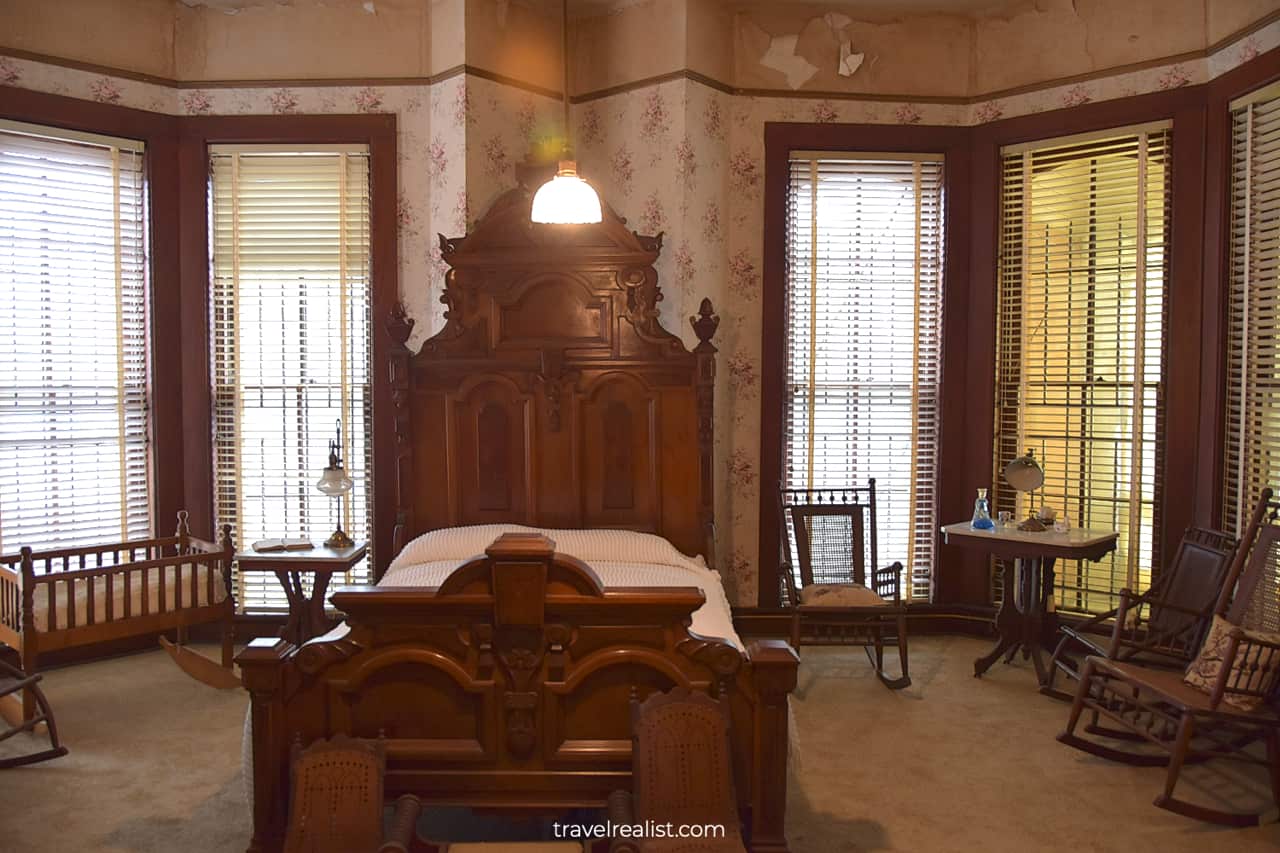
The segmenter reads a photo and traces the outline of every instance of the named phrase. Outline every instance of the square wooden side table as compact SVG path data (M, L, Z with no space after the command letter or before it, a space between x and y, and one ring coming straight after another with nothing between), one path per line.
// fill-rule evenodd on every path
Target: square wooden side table
M236 559L241 572L273 572L285 591L289 604L289 616L280 636L297 645L327 632L332 625L325 613L325 595L332 575L348 572L367 554L367 542L356 542L349 548L335 549L322 544L310 550L266 552L246 551L236 553ZM302 582L303 574L311 574L313 578L311 597L306 595Z

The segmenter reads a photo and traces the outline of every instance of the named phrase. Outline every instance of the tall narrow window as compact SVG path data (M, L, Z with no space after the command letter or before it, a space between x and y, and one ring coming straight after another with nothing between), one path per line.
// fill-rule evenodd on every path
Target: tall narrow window
M0 121L0 549L64 547L148 537L151 533L147 318L147 221L142 143Z
M1119 530L1117 550L1100 562L1078 561L1058 564L1059 608L1093 613L1113 606L1120 588L1146 588L1151 580L1158 517L1163 406L1163 346L1170 189L1170 131L1167 123L1004 148L999 286L995 468L996 506L1022 517L1030 509L1027 495L1016 495L1002 479L1003 466L1029 448L1034 451L1045 471L1045 485L1034 501L1054 507L1073 525Z
M246 546L259 538L306 536L321 542L337 522L336 502L315 489L337 424L342 425L343 457L356 487L341 499L345 529L356 539L369 539L371 513L370 260L369 157L365 146L294 146L287 149L260 146L211 146L212 346L216 504L218 522L232 524L238 542ZM275 578L254 574L238 576L238 600L242 608L265 609L287 606ZM363 580L368 576L366 560L350 579Z
M903 590L919 601L931 596L935 538L943 264L943 157L939 155L796 153L791 156L787 235L786 342L783 485L788 488L820 488L859 485L876 478L880 563L901 560L906 568Z
M1280 485L1280 247L1280 145L1280 85L1272 85L1232 104L1231 209L1228 290L1228 368L1225 447L1223 529L1239 533L1263 487Z

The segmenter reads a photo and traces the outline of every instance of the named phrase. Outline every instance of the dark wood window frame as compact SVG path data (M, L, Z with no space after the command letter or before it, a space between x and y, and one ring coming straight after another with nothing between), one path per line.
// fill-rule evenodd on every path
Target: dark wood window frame
M947 156L947 242L943 330L942 416L939 479L939 516L944 520L964 519L971 512L972 489L990 483L993 439L995 316L999 222L999 154L1001 146L1162 120L1173 121L1173 188L1167 336L1172 341L1195 341L1197 346L1170 346L1165 362L1166 424L1160 542L1164 553L1171 553L1187 525L1217 523L1221 489L1222 332L1225 318L1220 299L1225 275L1226 171L1229 164L1228 100L1280 77L1280 53L1277 49L1207 85L1194 86L1007 119L971 128L771 123L765 127L765 174L759 602L764 609L777 604L777 560L779 537L774 503L782 456L781 419L766 414L781 411L782 402L787 169L791 150L943 151ZM980 554L939 547L935 581L935 604L950 608L989 605L989 561Z
M376 366L388 363L388 340L382 324L399 298L398 268L396 116L390 115L174 116L0 85L0 117L55 127L143 140L150 212L151 347L153 511L157 532L165 533L180 508L190 511L193 533L208 536L213 532L213 478L209 358L208 145L216 143L267 144L361 143L369 146L370 164L375 444L394 442L390 386ZM391 559L392 514L375 512L375 547L383 563ZM394 483L375 474L374 507L394 507Z

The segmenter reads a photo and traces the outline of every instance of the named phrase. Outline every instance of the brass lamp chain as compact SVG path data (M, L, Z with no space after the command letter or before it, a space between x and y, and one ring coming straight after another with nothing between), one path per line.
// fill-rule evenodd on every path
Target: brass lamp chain
M562 0L562 48L563 86L562 90L564 131L563 159L571 159L572 150L571 143L570 112L569 83L569 46L568 23L568 0Z

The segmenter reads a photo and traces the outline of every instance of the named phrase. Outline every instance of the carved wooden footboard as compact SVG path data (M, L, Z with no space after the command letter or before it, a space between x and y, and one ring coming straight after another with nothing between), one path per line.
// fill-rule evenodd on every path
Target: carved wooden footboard
M546 810L605 805L609 792L630 786L630 703L654 691L684 686L727 698L732 715L737 790L752 851L783 851L787 752L787 694L795 687L797 658L788 645L776 642L752 642L745 655L728 642L691 635L686 626L704 598L699 589L604 589L590 566L553 552L553 543L537 534L506 534L478 558L457 569L439 589L357 587L336 592L332 600L347 616L348 631L339 638L295 647L283 640L256 640L237 658L252 698L254 830L250 851L278 851L283 843L289 780L287 761L291 744L339 734L386 740L388 798L411 792L430 804Z

